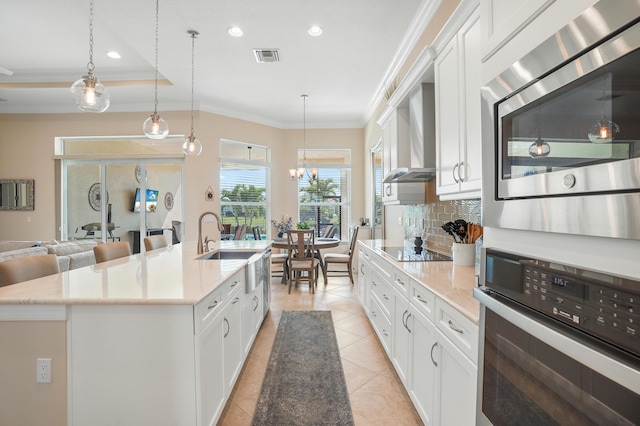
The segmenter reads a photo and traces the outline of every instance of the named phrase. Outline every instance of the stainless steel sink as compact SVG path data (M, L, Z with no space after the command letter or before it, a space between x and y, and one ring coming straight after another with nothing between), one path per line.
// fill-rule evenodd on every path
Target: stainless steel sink
M207 253L197 258L199 260L210 260L233 259L248 259L257 254L256 252L232 251L225 251L221 250L219 251Z

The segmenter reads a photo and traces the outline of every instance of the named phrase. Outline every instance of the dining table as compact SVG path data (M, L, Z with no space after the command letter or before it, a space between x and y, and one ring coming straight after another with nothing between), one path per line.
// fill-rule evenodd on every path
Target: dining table
M325 268L321 253L321 250L326 249L338 247L340 243L340 240L335 238L316 238L314 244L314 248L318 256L320 265L322 271L325 285L327 282L327 277ZM272 248L276 248L286 250L289 248L288 242L287 238L277 238L272 241Z

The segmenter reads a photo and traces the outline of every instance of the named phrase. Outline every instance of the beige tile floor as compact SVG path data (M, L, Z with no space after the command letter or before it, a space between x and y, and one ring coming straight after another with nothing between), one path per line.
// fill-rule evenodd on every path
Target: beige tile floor
M392 365L379 342L357 298L356 286L351 285L348 278L331 277L325 287L321 277L315 295L310 294L306 282L288 294L286 286L280 283L280 278L272 278L270 310L257 336L253 347L218 424L223 425L250 425L255 408L280 317L283 310L331 310L354 418L356 426L373 425L422 425L421 421Z

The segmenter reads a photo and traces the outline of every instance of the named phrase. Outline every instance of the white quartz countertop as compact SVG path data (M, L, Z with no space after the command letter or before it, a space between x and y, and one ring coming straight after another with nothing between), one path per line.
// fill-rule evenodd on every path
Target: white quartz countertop
M381 248L385 245L384 240L370 240L359 242L372 250L416 281L423 285L458 311L477 324L479 320L480 303L473 296L473 290L476 285L475 267L454 266L452 261L408 262L399 262L384 254Z
M247 260L198 260L196 241L188 241L183 243L95 265L72 270L0 288L0 305L15 304L121 304L160 305L169 304L192 305L197 303L247 264ZM223 250L252 251L259 252L270 246L271 241L221 241L210 245L210 251Z

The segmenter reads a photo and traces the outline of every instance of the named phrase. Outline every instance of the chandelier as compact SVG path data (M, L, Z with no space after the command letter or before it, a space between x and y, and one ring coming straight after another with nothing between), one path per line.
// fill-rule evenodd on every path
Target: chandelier
M312 168L310 172L307 170L306 157L306 100L308 96L304 94L300 96L303 100L303 162L302 167L294 168L289 170L290 175L292 180L296 179L301 180L306 174L311 180L315 180L317 177L317 168Z

